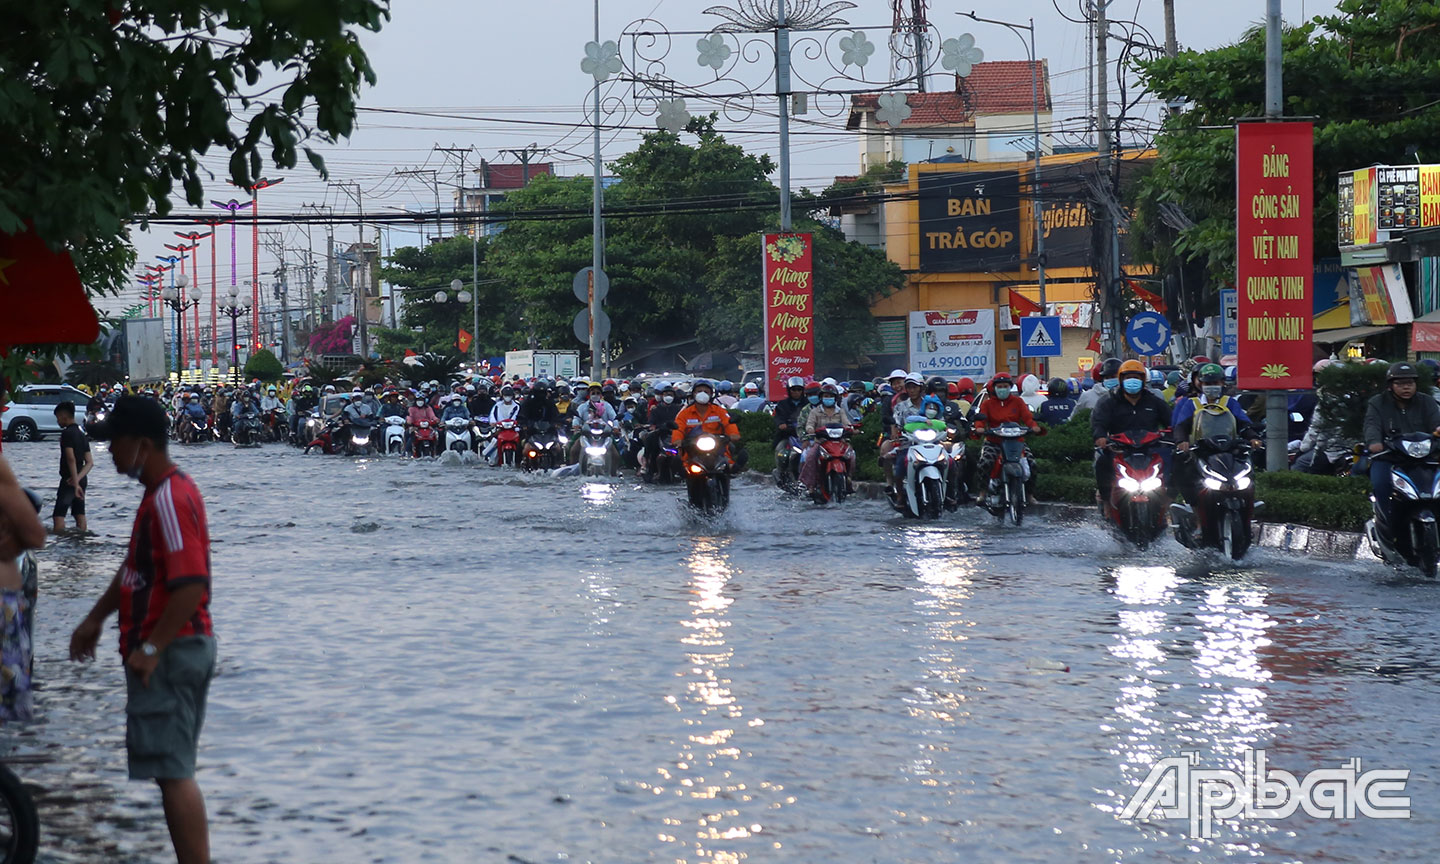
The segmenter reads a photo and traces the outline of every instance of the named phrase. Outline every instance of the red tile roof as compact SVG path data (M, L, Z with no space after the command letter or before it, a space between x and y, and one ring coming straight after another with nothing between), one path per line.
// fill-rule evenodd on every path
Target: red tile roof
M957 90L943 92L909 93L908 103L913 111L901 126L972 125L976 115L1012 114L1030 114L1034 103L1034 89L1033 76L1038 66L1040 90L1040 111L1048 111L1051 107L1047 62L1042 60L1035 64L1025 61L993 61L976 64L968 78L956 79ZM858 128L861 114L875 112L878 105L878 94L859 94L852 97L852 108L847 127Z
M483 165L480 188L506 190L522 188L525 184L525 166L518 164L497 164L488 162ZM543 175L552 174L552 163L531 163L528 167L528 175L531 179Z

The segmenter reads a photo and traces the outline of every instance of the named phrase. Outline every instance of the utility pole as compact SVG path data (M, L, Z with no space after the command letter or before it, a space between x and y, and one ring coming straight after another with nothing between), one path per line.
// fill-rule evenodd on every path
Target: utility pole
M1175 5L1174 0L1164 0L1163 6L1164 10L1165 52L1167 57L1176 57L1178 50L1175 28Z
M533 142L529 147L514 149L502 149L498 151L516 156L522 165L522 186L527 186L530 178L529 171L529 165L532 158L538 155L542 156L548 154L549 150L545 148L540 148Z
M1108 28L1107 7L1111 0L1095 0L1095 35L1096 117L1098 132L1098 164L1101 182L1108 192L1112 186L1111 176L1112 144L1108 105ZM1112 350L1115 355L1121 354L1122 343L1117 286L1118 254L1113 241L1115 230L1108 202L1103 202L1098 209L1096 226L1101 236L1101 248L1096 271L1098 292L1110 326Z
M597 80L593 95L593 174L592 203L592 266L588 305L590 327L588 347L591 353L591 380L599 380L601 376L601 362L597 323L600 305L594 286L602 267L603 248L602 217L603 194L602 187L602 162L600 128L600 113L601 105L600 86ZM594 1L594 43L600 45L600 19L599 0ZM783 15L783 0L779 0Z
M359 338L359 353L362 359L368 357L368 287L371 281L368 274L362 278L358 275L352 277L351 284L356 309ZM356 253L357 271L362 260L366 271L370 269L364 250L364 234L363 191L357 181L331 182L328 185L342 189L356 201L359 214L359 221L357 225L357 240ZM352 196L350 191L352 186L354 191Z
M1266 14L1265 95L1265 117L1268 122L1281 122L1283 118L1283 53L1281 0L1267 0ZM1266 403L1266 471L1283 471L1287 466L1288 399L1285 391L1269 390Z
M459 170L457 174L457 187L459 198L459 206L456 211L466 209L464 180L466 155L473 152L473 147L460 148L453 146L446 148L435 145L431 151L457 156L459 160ZM457 216L452 227L455 233L459 232L459 220Z
M429 173L434 193L437 226L436 241L440 240L443 230L439 190L438 172L433 169L422 169L395 170L394 175L399 176L419 176Z

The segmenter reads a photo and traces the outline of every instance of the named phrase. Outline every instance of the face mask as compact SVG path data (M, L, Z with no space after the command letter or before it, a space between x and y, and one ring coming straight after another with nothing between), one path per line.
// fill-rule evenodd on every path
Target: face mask
M810 396L806 398L811 405L818 405L820 400L818 396Z
M1124 393L1132 395L1137 394L1144 388L1144 380L1133 378L1124 379L1123 386Z
M931 407L925 411L925 416L930 419L936 419L938 416L938 412L935 408Z
M509 404L514 401L514 396L503 396L503 403Z
M1202 388L1203 395L1208 399L1213 400L1217 400L1222 396L1223 387L1219 385L1207 385Z
M668 404L672 404L674 401L674 397L671 395L666 395L662 397L663 403Z
M703 405L708 404L711 400L711 394L707 392L702 391L696 393L694 396L696 403Z
M827 407L833 407L836 403L836 399L832 397L823 397L821 401L823 405Z
M137 458L130 468L125 471L126 476L133 480L140 481L144 466L144 460L138 458L139 454L137 445Z
M1000 386L995 388L995 394L999 399L1003 400L1008 398L1012 391L1012 388L1007 386Z
M1105 379L1101 382L1106 390L1115 390L1119 385L1118 379L1111 378L1113 379Z

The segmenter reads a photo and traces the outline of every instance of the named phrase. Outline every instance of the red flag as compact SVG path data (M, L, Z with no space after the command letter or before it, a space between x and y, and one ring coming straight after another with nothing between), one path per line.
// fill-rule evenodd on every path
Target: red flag
M457 343L459 350L462 354L468 352L473 341L473 336L462 327L459 330L459 337Z
M1043 314L1043 308L1036 302L1031 300L1012 288L1009 292L1009 306L1012 323L1018 324L1019 317Z
M0 308L5 311L0 317L0 345L47 343L90 343L98 338L99 330L97 317L86 296L79 276L68 252L54 252L30 229L23 233L12 235L0 234Z
M1100 331L1094 331L1091 339L1087 345L1085 350L1099 354L1102 350L1101 343L1101 335Z
M1165 302L1159 295L1148 290L1134 280L1127 279L1126 282L1138 298L1147 304L1155 311L1164 316L1168 316L1168 308Z
M404 353L404 357L409 358L407 357L418 356L417 352L412 349L406 349Z

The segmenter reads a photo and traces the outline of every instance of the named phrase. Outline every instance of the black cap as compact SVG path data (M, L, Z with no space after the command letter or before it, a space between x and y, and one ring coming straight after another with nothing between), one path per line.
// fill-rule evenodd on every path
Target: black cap
M98 440L112 440L118 437L146 438L163 442L167 438L169 425L165 410L156 400L141 396L126 395L119 398L105 420L95 425L90 435Z
M1387 374L1387 381L1402 379L1419 379L1418 371L1415 366L1407 362L1396 362L1389 367Z

